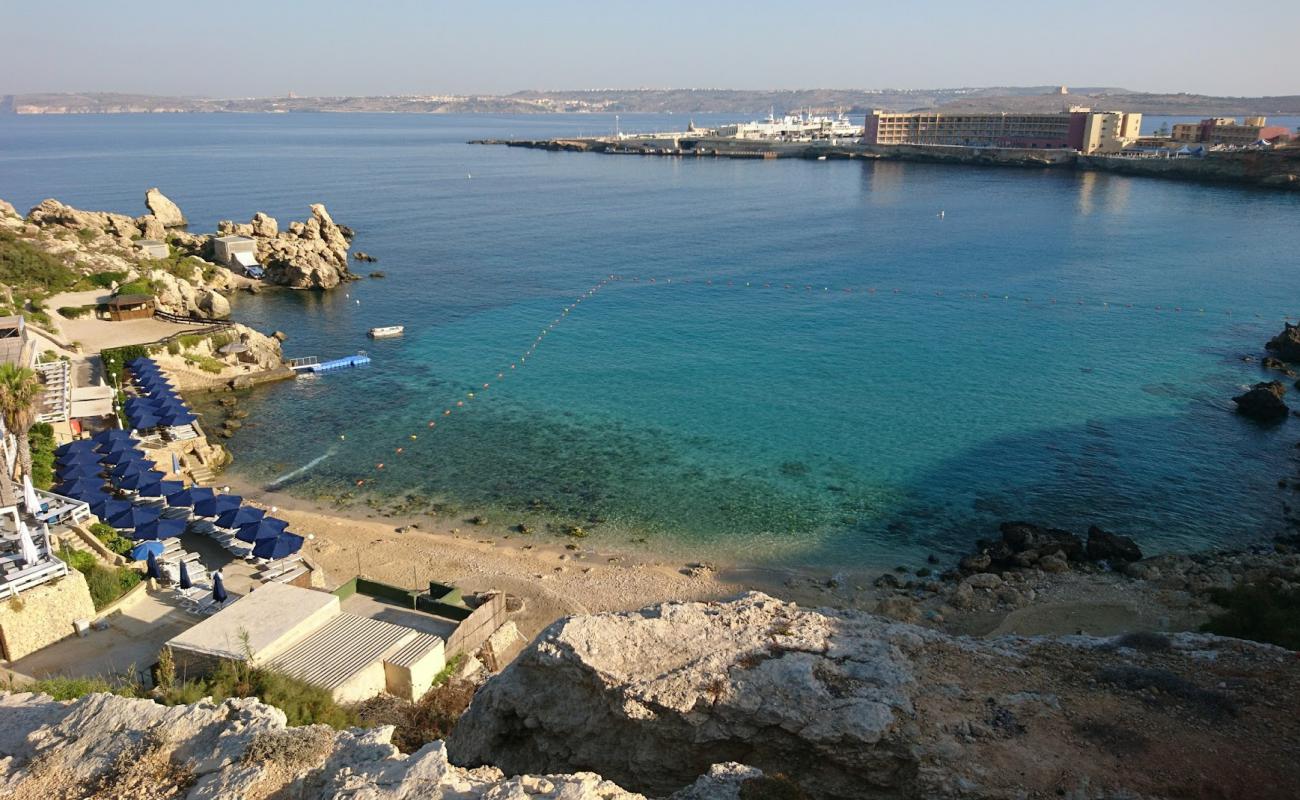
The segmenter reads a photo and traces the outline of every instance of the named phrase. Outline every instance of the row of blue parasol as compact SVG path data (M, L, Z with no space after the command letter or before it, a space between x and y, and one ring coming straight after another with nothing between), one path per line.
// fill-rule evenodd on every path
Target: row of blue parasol
M145 556L146 564L146 576L157 581L162 579L162 570L157 560L157 553L153 550L149 550ZM212 597L218 603L224 603L228 598L228 594L224 587L220 571L212 573ZM183 560L179 564L178 585L181 590L189 590L194 586L189 574L187 562Z
M173 427L190 424L197 419L177 393L155 361L146 357L139 357L127 362L126 366L130 371L136 387L143 395L127 399L125 405L126 416L132 427L138 431L162 427Z
M186 488L180 481L163 480L160 472L151 468L147 456L136 446L140 443L123 430L108 430L89 438L68 443L56 449L56 493L87 503L97 517L141 542L155 542L180 535L188 529L191 517L215 518L214 525L234 532L236 539L253 545L251 556L274 561L296 553L302 547L303 537L287 532L287 522L265 516L265 511L242 505L242 498L236 495L218 494L209 488L194 486ZM164 504L138 503L109 494L111 488L143 498L164 498ZM164 516L164 507L192 509L185 517Z

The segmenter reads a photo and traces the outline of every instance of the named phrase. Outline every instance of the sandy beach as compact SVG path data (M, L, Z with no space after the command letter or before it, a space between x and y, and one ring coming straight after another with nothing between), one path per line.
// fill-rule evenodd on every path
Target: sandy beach
M290 530L311 536L302 552L325 573L326 585L335 586L358 574L407 588L419 588L431 580L457 586L466 594L496 589L522 598L525 607L514 619L524 636L530 638L552 622L569 614L636 609L670 600L709 600L730 597L753 588L802 603L826 602L814 578L783 570L767 570L719 564L701 570L679 560L659 560L645 554L609 549L598 542L540 533L526 535L471 524L455 519L384 517L371 519L360 513L326 512L308 501L241 483L232 476L222 476L218 482L252 503L266 508L290 523Z

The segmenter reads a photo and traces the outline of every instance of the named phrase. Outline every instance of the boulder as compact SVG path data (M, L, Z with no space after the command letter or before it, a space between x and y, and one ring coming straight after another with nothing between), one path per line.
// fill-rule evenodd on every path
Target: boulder
M14 206L0 198L0 217L14 217L18 216L17 212Z
M1237 404L1237 413L1260 422L1275 422L1286 418L1290 409L1282 399L1286 391L1285 385L1278 381L1256 383L1251 389L1241 395L1234 397L1233 401Z
M1086 552L1089 559L1096 561L1106 561L1115 565L1123 563L1140 561L1143 556L1139 546L1132 538L1107 532L1095 526L1089 528L1086 546Z
M151 214L141 216L136 219L136 223L140 230L143 238L148 239L162 241L166 239L167 232L166 227L159 218Z
M167 707L151 701L96 693L65 704L42 694L0 694L0 715L6 720L0 735L0 784L7 795L21 798L58 797L208 798L293 797L303 800L355 798L386 800L453 798L460 800L529 800L540 798L583 800L645 800L592 773L505 776L497 769L462 770L450 764L443 741L432 742L411 755L403 755L390 742L393 726L337 731L322 725L289 728L284 713L255 699L204 700L191 705Z
M161 192L156 186L147 190L145 197L145 202L152 216L156 218L164 227L184 227L187 222L178 206Z
M199 295L197 304L199 310L209 317L223 319L230 316L231 308L229 301L219 292L211 290L204 290Z
M1024 522L1005 522L1000 527L1002 540L1013 554L1030 551L1043 556L1059 552L1068 560L1082 560L1086 554L1083 540L1077 535L1061 529L1047 528Z
M1088 636L975 639L945 634L854 610L807 609L752 592L729 602L670 603L635 611L569 618L551 625L514 662L482 687L447 742L451 761L462 767L490 764L510 774L592 769L630 790L661 798L691 786L715 764L738 761L773 777L780 773L798 786L754 797L879 798L1144 797L1184 796L1189 785L1200 795L1230 794L1240 785L1257 786L1256 796L1287 796L1300 772L1294 749L1300 665L1279 649L1200 634L1171 634L1169 650L1151 654ZM1143 758L1115 758L1116 742L1130 743L1134 753L1158 746L1159 769Z
M1267 350L1275 354L1277 358L1290 363L1300 363L1300 324L1284 323L1284 330L1270 340L1265 346Z
M276 219L262 212L257 212L254 216L250 223L253 235L258 237L273 238L278 235L278 223Z

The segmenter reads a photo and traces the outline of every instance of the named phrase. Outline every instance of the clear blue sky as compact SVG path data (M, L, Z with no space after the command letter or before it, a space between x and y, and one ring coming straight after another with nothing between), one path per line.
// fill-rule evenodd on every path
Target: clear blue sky
M932 0L890 2L657 1L421 2L414 0L250 0L159 2L66 0L60 3L10 2L0 14L0 93L47 91L113 91L229 97L239 96L446 93L504 93L527 88L552 89L659 87L787 88L928 88L962 86L1067 84L1119 86L1138 90L1243 95L1300 93L1296 34L1300 29L1300 6L1293 2L1230 4L1192 0L1183 3Z

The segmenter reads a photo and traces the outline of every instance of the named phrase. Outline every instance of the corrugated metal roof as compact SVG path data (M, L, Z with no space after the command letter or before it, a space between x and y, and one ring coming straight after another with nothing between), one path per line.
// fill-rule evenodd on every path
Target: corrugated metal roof
M431 634L422 633L389 658L385 659L386 663L396 666L409 667L416 663L442 644L442 640L438 637Z
M329 689L335 689L361 670L383 660L385 655L405 643L407 639L416 635L414 630L378 620L342 613L274 659L271 666L314 685Z

